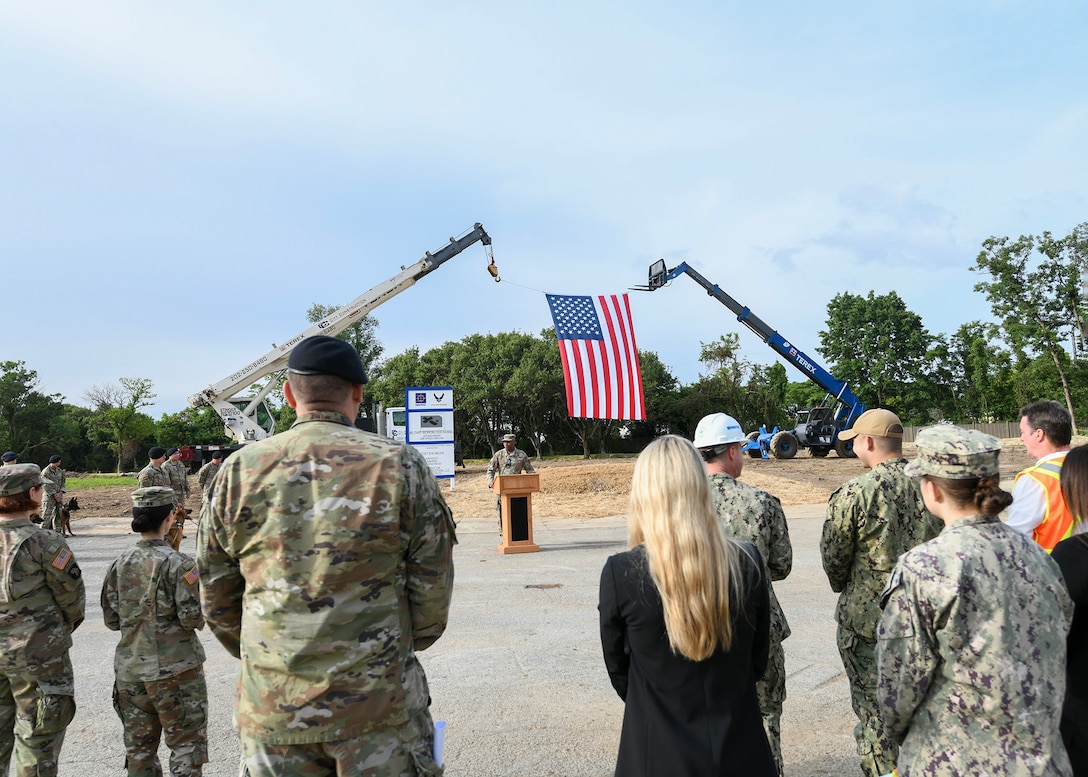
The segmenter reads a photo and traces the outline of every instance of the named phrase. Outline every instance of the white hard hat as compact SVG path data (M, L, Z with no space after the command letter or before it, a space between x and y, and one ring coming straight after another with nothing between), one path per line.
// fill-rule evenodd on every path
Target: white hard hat
M723 413L716 413L703 417L696 428L693 442L696 448L702 449L716 447L746 441L746 437L739 423L732 417Z

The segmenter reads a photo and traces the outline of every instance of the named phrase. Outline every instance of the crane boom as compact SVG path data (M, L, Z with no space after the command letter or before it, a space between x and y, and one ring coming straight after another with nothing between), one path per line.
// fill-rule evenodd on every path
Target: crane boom
M849 388L847 383L836 378L811 358L769 326L746 306L741 304L717 285L712 283L685 262L665 272L665 265L662 259L651 268L648 289L654 290L683 274L687 275L706 290L708 294L716 299L732 311L739 321L761 338L765 343L825 391L847 404L858 405L860 401Z
M189 398L190 406L213 406L223 419L228 434L242 444L269 436L273 430L257 421L256 414L263 401L276 386L276 381L270 379L255 397L237 398L237 393L264 378L285 370L290 354L301 342L315 335L335 336L359 321L369 312L408 288L475 243L480 241L490 252L491 238L479 222L471 230L459 238L451 238L449 243L433 253L428 251L417 262L367 291L264 355Z
M850 389L847 383L836 378L814 360L782 336L749 309L684 262L669 271L664 260L659 260L650 266L647 286L635 288L653 292L681 275L688 276L736 315L737 319L752 331L777 353L827 393L828 397L822 406L805 411L793 433L801 445L823 454L837 443L837 432L849 427L866 406Z

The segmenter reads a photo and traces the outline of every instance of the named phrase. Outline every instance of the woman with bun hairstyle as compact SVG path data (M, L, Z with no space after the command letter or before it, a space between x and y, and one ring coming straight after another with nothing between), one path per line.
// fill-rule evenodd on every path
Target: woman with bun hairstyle
M1051 556L1060 567L1075 608L1068 639L1067 682L1061 722L1061 735L1071 762L1075 777L1088 777L1088 445L1082 445L1069 450L1062 467L1060 484L1064 500L1073 518L1072 535L1055 546Z
M123 724L128 777L148 777L164 773L157 755L161 736L170 750L170 774L174 777L200 775L207 760L207 692L202 666L206 655L194 631L204 626L199 599L199 574L193 558L172 549L165 539L174 514L175 495L171 487L151 486L133 491L132 530L142 535L135 547L122 554L109 567L102 586L101 601L105 626L122 634L115 653L114 707Z
M900 777L960 777L964 775L1069 777L1070 767L1058 730L1065 685L1066 639L1073 608L1056 564L1036 542L1004 524L998 516L1013 500L999 485L1000 441L979 431L941 425L922 430L916 439L917 457L904 471L918 478L926 508L944 522L942 533L901 556L880 599L883 610L877 633L878 702L887 734L901 746L896 768Z
M690 441L674 435L653 440L637 459L630 490L629 551L609 557L601 575L599 607L601 635L605 664L613 685L625 705L615 774L625 777L776 777L776 768L765 733L755 685L766 669L769 649L770 603L762 562L754 546L725 539L714 508L702 458Z

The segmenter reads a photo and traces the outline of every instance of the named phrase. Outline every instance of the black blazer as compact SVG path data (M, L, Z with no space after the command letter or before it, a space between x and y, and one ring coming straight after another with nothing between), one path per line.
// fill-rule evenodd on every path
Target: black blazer
M644 546L609 557L601 574L599 607L604 660L615 690L626 702L616 769L616 777L715 777L733 775L744 777L775 777L776 770L762 724L755 684L766 668L769 644L769 595L758 552L750 543L735 543L743 548L744 600L732 603L733 644L729 651L720 651L697 663L672 652L666 634L661 599L650 575Z
M1060 727L1062 737L1073 768L1074 777L1088 777L1088 541L1088 536L1076 535L1058 543L1053 550L1052 557L1060 566L1068 590L1075 606L1072 624L1068 639L1067 670L1067 684Z

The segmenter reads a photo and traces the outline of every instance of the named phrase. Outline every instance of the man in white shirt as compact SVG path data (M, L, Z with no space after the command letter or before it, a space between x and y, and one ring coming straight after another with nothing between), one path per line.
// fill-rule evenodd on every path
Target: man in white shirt
M1070 535L1072 518L1061 494L1060 483L1061 468L1071 443L1072 431L1071 416L1060 403L1050 400L1033 402L1021 409L1020 438L1029 454L1037 458L1036 464L1018 473L1014 482L1013 493L1014 501L1008 510L1007 525L1036 540L1049 553L1059 541Z

